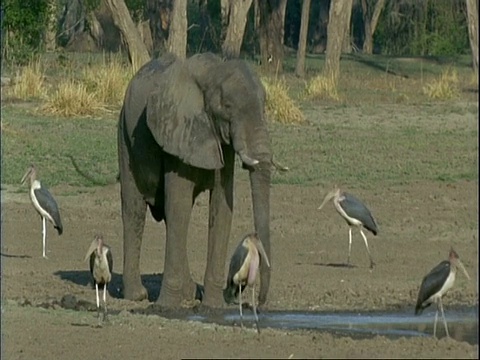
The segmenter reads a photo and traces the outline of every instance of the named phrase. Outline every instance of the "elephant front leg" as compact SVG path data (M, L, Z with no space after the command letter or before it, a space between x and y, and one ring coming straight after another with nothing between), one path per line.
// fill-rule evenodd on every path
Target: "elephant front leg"
M180 307L183 301L190 301L195 298L196 290L196 286L191 277L188 263L187 252L187 238L188 228L193 202L193 194L194 184L190 181L178 175L178 173L172 171L165 174L165 212L166 234L166 242L164 272L160 294L157 303L164 307Z
M225 264L227 253L229 236L231 229L233 209L233 175L234 155L233 151L224 150L225 167L220 171L215 171L215 179L214 186L210 193L210 202L207 263L204 281L205 289L204 297L202 302L205 306L217 308L224 306L223 288L225 283Z

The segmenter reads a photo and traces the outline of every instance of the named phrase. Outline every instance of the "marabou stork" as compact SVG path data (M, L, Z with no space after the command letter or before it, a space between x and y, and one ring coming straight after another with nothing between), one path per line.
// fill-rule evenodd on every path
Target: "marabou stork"
M256 307L255 296L255 282L259 267L261 261L265 261L266 265L270 268L270 263L261 241L256 233L250 233L243 238L232 255L227 280L227 286L224 292L224 296L227 303L232 303L239 296L239 306L241 327L243 328L242 296L242 292L249 284L252 288L252 304L257 330L257 332L260 332ZM260 260L260 255L264 259Z
M22 186L29 177L30 181L30 197L33 205L42 218L43 228L42 227L43 245L43 257L47 259L46 252L46 220L48 219L53 225L56 230L57 228L58 235L61 235L63 231L63 226L61 221L60 214L56 201L46 187L42 185L40 181L36 179L36 170L35 165L31 164L22 178L21 181Z
M420 315L424 309L435 303L437 308L435 316L433 336L436 337L436 329L438 317L438 311L441 311L447 337L449 337L448 328L443 309L442 298L451 287L452 289L456 276L457 268L461 269L469 281L470 278L464 266L460 260L458 255L452 247L449 253L449 259L441 262L435 267L423 278L418 295L415 311L415 315Z
M372 270L375 264L372 258L368 245L367 239L362 229L364 227L375 235L378 233L378 226L369 209L357 198L350 194L345 192L341 192L339 188L336 185L333 190L327 193L322 203L318 208L320 210L328 201L332 199L336 210L346 221L349 226L349 247L347 265L350 265L350 260L352 240L352 227L357 227L363 237L370 261L370 267Z
M100 319L100 310L99 287L103 285L103 301L104 307L103 316L103 320L105 320L107 316L106 296L107 284L112 280L113 262L112 253L110 247L103 242L103 235L96 235L87 252L85 258L86 262L89 258L90 272L91 272L96 291L96 296L97 314Z

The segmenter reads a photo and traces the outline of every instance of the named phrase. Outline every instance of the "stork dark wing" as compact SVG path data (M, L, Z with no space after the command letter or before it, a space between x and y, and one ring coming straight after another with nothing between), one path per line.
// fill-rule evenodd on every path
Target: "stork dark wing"
M95 250L90 256L89 263L90 273L91 273L94 284L95 286L96 281L93 276L93 274L95 259L96 255L95 254Z
M54 221L54 226L57 230L59 235L61 235L63 231L63 226L61 221L60 214L57 203L51 194L48 189L42 186L38 189L34 189L34 194L40 206L51 216Z
M365 228L370 231L376 236L378 232L378 227L375 220L372 215L370 211L359 199L352 195L344 192L344 199L339 204L348 216L358 220L362 223Z
M415 311L415 315L421 314L424 309L431 305L429 303L425 303L431 296L440 291L446 280L450 272L450 262L445 260L440 263L427 274L422 281L418 295Z
M248 249L243 246L243 240L237 247L233 255L230 262L229 271L227 278L227 286L224 292L224 298L227 303L231 303L237 298L239 291L239 286L234 283L233 279L235 275L241 268L248 254ZM245 286L242 286L242 293Z
M106 255L109 271L112 275L113 273L113 258L112 253L110 247L106 247L108 248Z

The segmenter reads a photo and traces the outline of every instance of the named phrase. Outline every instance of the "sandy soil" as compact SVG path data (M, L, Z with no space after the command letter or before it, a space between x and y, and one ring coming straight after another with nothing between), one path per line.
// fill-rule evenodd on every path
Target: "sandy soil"
M132 303L121 298L122 247L119 196L119 184L99 188L82 188L58 187L51 189L61 207L65 231L60 238L49 224L48 231L48 260L41 258L41 222L29 201L27 193L18 193L18 187L8 187L2 191L2 351L7 359L111 359L121 357L127 359L159 359L231 357L240 358L333 358L431 357L436 358L478 358L478 346L445 338L438 340L431 337L391 339L381 336L361 340L312 331L264 329L259 336L251 329L241 332L238 327L167 319L156 315L133 315L130 310L147 308L152 302ZM470 283L459 275L455 286L445 298L445 307L477 304L478 239L477 234L477 182L417 183L394 187L385 187L369 193L356 189L351 191L367 202L378 219L380 230L378 237L368 236L371 250L378 267L369 272L366 250L359 234L354 232L352 259L355 269L333 266L346 261L348 246L348 229L331 204L321 212L316 210L325 191L322 187L272 186L272 280L268 303L263 310L305 310L322 311L345 310L399 310L412 311L422 277L436 264L447 257L450 246L454 246L472 276ZM102 232L113 250L115 275L108 300L110 310L120 314L110 316L110 323L99 328L93 311L96 291L89 284L88 264L82 259L96 232ZM141 260L142 271L153 302L159 291L159 275L163 270L165 230L163 224L157 224L148 215ZM194 279L201 284L205 265L207 226L207 196L202 194L195 205L189 232L189 260ZM229 251L230 255L243 234L251 230L251 202L248 182L240 178L236 183L236 207ZM78 303L87 303L83 311L66 310L59 305L65 295L74 295Z

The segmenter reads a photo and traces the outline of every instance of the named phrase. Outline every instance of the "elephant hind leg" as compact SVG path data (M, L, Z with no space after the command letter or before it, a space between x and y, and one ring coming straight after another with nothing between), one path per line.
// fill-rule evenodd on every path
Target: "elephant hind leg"
M136 185L132 174L129 167L129 155L124 143L122 140L123 136L119 136L119 159L121 194L121 202L123 229L123 252L124 256L123 267L123 294L125 299L139 301L147 298L148 294L146 289L142 284L140 270L140 259L142 239L144 229L146 213L146 204Z
M142 238L144 230L146 211L146 204L135 185L133 179L129 180L124 178L125 176L121 174L121 201L124 239L123 244L124 259L123 266L123 271L124 299L139 301L147 298L148 294L146 289L142 284L140 270L140 261Z

